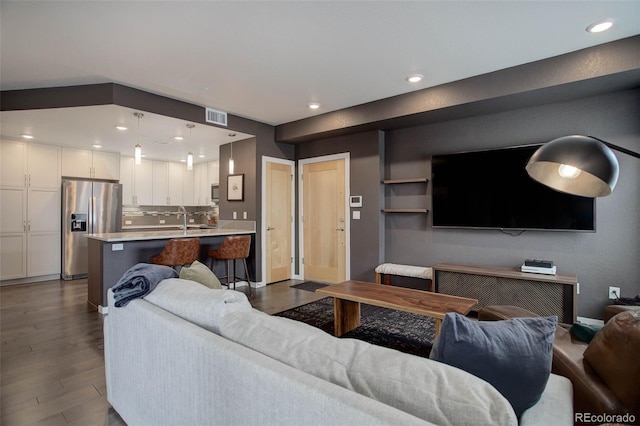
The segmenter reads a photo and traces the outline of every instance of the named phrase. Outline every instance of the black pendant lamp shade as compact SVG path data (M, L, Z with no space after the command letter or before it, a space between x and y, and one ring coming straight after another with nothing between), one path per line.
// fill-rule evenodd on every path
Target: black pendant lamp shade
M533 179L558 191L586 197L598 197L610 195L617 182L619 174L619 166L617 158L608 146L593 137L577 135L571 135L552 140L539 148L532 156L526 166L527 172Z

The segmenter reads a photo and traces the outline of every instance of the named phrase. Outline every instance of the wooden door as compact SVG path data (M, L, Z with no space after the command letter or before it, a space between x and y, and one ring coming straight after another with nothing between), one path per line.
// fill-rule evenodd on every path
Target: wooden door
M346 274L346 251L345 242L346 238L345 207L345 161L341 159L307 164L303 165L303 238L304 242L303 255L304 279L332 283L344 281Z
M292 224L291 196L293 171L293 165L270 162L266 162L266 169L266 278L266 284L292 278L292 256L291 252L292 238L291 230Z

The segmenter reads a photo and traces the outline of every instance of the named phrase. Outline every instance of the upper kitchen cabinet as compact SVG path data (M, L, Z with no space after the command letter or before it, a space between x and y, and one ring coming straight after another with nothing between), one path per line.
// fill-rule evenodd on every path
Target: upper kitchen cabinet
M192 176L192 174L187 174L188 171L185 165L180 163L170 163L168 165L168 204L177 206L182 205L186 205L190 204L184 201L185 198L183 192L185 176Z
M61 190L60 150L61 147L29 143L28 146L28 186L31 188Z
M152 205L173 205L178 206L184 204L183 197L183 183L186 171L187 172L185 164L177 163L158 161L153 161L152 170Z
M3 187L16 187L21 188L26 186L27 172L27 144L23 142L7 141L2 141L0 153L1 168L0 171L0 185Z
M184 169L183 173L182 188L182 205L187 206L191 206L196 205L194 198L194 174L193 170L188 170Z
M214 161L207 163L208 165L208 177L211 185L219 185L219 161Z
M112 153L63 147L62 150L62 176L72 177L89 178L112 180L118 180L120 177L120 156L116 153Z
M210 181L208 177L208 165L209 164L205 163L194 165L194 203L199 206L209 205L210 201Z
M123 186L123 205L153 205L153 182L153 161L143 159L140 165L135 165L134 158L128 157L121 157L120 164L120 182Z
M169 195L168 192L169 188L168 163L163 161L152 161L152 205L170 205Z

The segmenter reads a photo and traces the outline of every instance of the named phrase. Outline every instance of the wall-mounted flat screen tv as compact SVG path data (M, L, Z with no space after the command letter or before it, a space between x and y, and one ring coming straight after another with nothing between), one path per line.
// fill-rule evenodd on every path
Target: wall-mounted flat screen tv
M595 199L571 195L556 191L537 182L528 176L525 166L531 156L540 145L533 145L502 149L432 156L432 183L433 187L432 214L433 228L468 228L514 230L534 230L595 232Z

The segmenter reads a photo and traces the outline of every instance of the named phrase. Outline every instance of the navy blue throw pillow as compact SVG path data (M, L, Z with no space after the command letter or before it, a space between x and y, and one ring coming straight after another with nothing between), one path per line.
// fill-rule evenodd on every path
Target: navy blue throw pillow
M492 384L510 403L519 419L525 410L536 404L544 390L551 371L552 355L552 346L555 336L557 317L514 318L502 321L476 321L454 313L447 313L443 321L439 337L434 346L435 352L433 359L464 370Z

